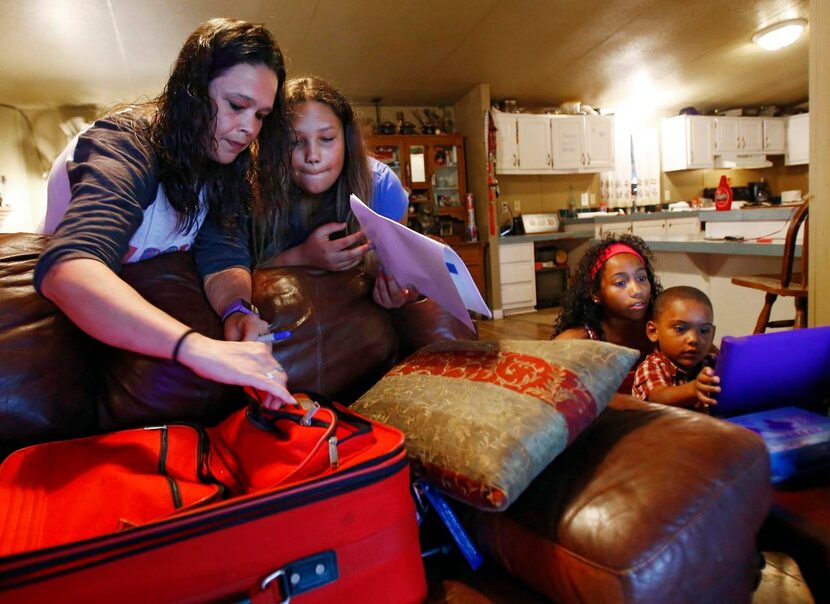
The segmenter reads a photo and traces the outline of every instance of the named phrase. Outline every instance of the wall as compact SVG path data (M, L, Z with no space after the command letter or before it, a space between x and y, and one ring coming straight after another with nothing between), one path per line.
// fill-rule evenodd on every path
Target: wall
M37 226L45 212L46 196L46 176L53 160L66 144L67 138L60 128L60 124L69 118L77 116L89 121L95 118L97 110L91 106L68 106L56 108L27 108L22 112L3 105L0 109L0 174L8 178L3 192L4 206L11 205L11 211L0 216L0 232L32 232ZM31 133L23 115L28 119L32 128Z
M830 4L825 0L810 0L810 14L809 91L811 103L810 134L810 190L814 197L810 204L809 228L809 322L811 326L830 325L830 281L826 278L830 271L830 239L826 235L830 230L830 171L826 170L830 162L830 62L826 61L830 50Z
M595 200L599 200L599 174L564 174L562 175L498 175L500 193L497 208L500 223L508 220L510 216L501 212L501 202L508 201L510 212L514 212L514 201L520 201L520 213L527 214L533 213L552 212L568 208L569 198L572 192L578 208L580 203L580 194L586 192L593 195Z
M702 196L704 188L717 187L722 174L727 175L731 186L747 186L749 182L757 182L763 177L769 185L773 195L779 195L782 190L800 190L805 194L809 189L808 166L784 166L784 155L767 157L773 163L773 167L755 170L741 169L715 170L691 170L663 173L662 181L663 191L669 193L671 201L690 200L696 196Z

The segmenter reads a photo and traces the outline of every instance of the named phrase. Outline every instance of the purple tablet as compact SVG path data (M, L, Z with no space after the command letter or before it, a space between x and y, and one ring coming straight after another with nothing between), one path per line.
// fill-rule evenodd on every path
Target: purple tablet
M718 416L728 416L782 406L809 407L824 398L830 397L830 326L819 327L737 337L725 336L721 343L721 349L715 371L720 378L721 392L717 397L718 405L711 410Z

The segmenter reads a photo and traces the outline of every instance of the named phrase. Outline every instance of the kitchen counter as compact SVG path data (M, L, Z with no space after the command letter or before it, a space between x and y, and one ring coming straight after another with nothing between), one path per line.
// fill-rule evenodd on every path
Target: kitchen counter
M645 238L646 243L653 252L674 252L708 254L720 254L733 256L737 255L783 257L784 247L782 243L761 243L749 241L738 241L712 240L706 239L702 235L698 236L687 235L665 236L654 236ZM796 256L801 256L801 246L796 246Z
M586 223L585 229L581 230L564 231L526 235L509 235L499 238L499 244L504 245L533 242L541 242L560 241L584 239L590 239L594 237L594 231L593 226Z

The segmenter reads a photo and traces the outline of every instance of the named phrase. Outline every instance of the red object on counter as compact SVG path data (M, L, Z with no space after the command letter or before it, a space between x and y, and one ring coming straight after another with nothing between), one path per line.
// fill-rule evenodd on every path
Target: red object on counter
M726 175L722 175L718 186L715 193L715 206L717 211L727 211L731 209L733 195L731 187L729 185Z

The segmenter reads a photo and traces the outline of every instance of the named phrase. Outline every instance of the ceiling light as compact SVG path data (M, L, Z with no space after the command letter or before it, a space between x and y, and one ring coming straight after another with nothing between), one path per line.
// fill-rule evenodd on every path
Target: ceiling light
M759 31L753 36L752 41L767 50L776 50L793 44L799 37L807 23L805 19L791 19L767 27Z

